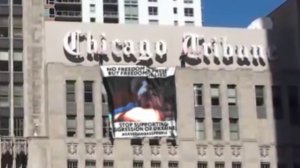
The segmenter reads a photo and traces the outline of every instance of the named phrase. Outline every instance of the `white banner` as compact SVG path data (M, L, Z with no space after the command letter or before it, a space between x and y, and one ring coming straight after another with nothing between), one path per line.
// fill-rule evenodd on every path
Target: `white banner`
M175 121L162 121L160 122L119 122L114 124L115 136L117 137L124 138L143 137L164 137L177 136L172 134L176 133Z
M101 66L101 69L104 77L113 77L111 76L118 77L140 77L159 78L163 78L167 77L172 76L175 74L175 68L173 67L169 68L165 67L157 67L153 68L144 66L128 66L124 65L122 66Z

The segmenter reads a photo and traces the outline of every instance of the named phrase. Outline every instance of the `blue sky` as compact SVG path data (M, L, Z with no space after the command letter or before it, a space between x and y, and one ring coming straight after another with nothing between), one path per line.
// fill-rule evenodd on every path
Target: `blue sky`
M255 19L261 16L265 16L266 15L276 8L286 0L202 0L202 4L203 8L202 10L203 16L203 21L204 26L212 26L233 27L246 27Z

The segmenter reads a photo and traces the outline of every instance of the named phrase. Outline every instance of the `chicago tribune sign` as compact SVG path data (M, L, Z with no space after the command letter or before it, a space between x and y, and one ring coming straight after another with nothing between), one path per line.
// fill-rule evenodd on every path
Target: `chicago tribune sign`
M115 39L111 41L107 41L106 35L103 33L96 37L89 32L87 34L80 31L73 31L66 34L63 40L63 48L67 59L72 62L77 63L81 63L85 61L95 61L102 65L105 62L112 60L117 63L123 61L128 63L132 62L139 65L151 66L155 61L161 64L165 63L167 60L168 50L172 50L172 48L168 49L167 42L160 40L154 42L150 42L147 40L136 41ZM275 59L275 47L272 47L260 45L246 45L232 44L228 43L226 38L212 38L207 40L201 35L190 33L185 33L182 38L182 44L181 51L178 55L178 60L182 66L187 65L209 64L213 63L219 65L221 62L226 65L236 64L242 66L248 66L252 65L259 66L266 66L266 61Z

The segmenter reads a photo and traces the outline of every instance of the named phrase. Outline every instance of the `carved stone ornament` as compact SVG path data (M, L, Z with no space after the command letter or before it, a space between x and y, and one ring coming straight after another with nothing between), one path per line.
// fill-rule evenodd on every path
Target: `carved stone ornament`
M33 121L33 136L39 136L40 129L40 125L39 118L34 118Z
M131 146L133 147L133 154L137 156L139 156L143 154L142 147L141 145L135 145Z
M232 154L233 156L238 157L241 155L241 150L242 146L238 145L233 145L231 146Z
M178 155L177 154L177 148L179 147L175 146L168 146L168 153L172 156Z
M78 143L71 143L73 142L67 144L68 152L69 154L73 155L77 153L77 149Z
M262 145L259 147L260 151L260 156L263 157L268 157L269 156L269 152L270 146L268 145Z
M95 153L95 149L96 145L95 143L85 143L85 145L86 153L91 155Z
M104 152L105 155L109 155L113 154L113 146L112 145L107 143L108 144L103 144L103 148Z
M25 141L16 141L15 146L16 153L19 154L22 152L25 152L23 153L27 154L27 142Z
M220 157L221 156L224 154L224 145L216 145L214 146L215 154L215 155Z
M2 140L1 143L1 150L2 154L6 153L7 152L12 153L13 149L13 145L12 141L4 140Z
M197 151L198 155L202 156L202 157L206 155L207 153L206 154L207 145L197 145Z
M160 146L156 145L152 145L154 146L151 146L151 154L155 156L156 156L160 154Z

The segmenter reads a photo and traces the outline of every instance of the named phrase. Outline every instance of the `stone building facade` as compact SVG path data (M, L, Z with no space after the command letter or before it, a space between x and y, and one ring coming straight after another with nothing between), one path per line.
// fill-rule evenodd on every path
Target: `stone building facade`
M24 119L24 138L6 137L1 138L1 159L5 158L7 153L16 153L14 160L20 159L22 151L26 153L25 162L29 168L52 167L58 168L107 167L171 167L220 168L224 167L245 168L259 167L264 168L289 167L299 167L300 142L299 137L299 73L298 40L294 35L298 30L296 25L282 24L277 20L286 21L284 14L276 11L270 15L276 21L273 30L251 30L235 28L204 28L163 26L121 25L55 22L45 21L43 16L44 2L37 0L23 2L23 29ZM177 137L169 137L133 139L114 139L106 135L105 120L107 116L107 106L103 101L102 75L100 69L101 65L137 65L133 60L126 61L123 56L113 57L113 48L118 40L124 44L130 39L133 43L134 57L139 61L139 43L144 42L150 44L150 50L145 53L153 55L150 67L176 67ZM100 54L90 50L92 58L87 52L92 42L87 43L90 32L99 45L104 38L109 46L107 50L100 50L104 47L98 45ZM92 82L93 103L84 103L85 81ZM93 118L93 137L86 137L86 110ZM161 39L167 47L166 57L155 57L157 53L155 46ZM73 81L75 102L67 102L66 97L68 93L67 81ZM70 114L76 116L71 128L77 136L68 137L68 118ZM79 49L76 44L72 45L72 37L83 36ZM293 12L292 16L298 16L296 11L280 9L285 13ZM15 161L6 166L22 166ZM70 51L81 53L74 56ZM107 55L107 59L100 59L103 55ZM288 1L290 5L297 2Z
M279 59L274 49L276 44L269 44L267 37L268 33L264 30L256 30L217 28L199 28L115 25L45 22L43 45L41 80L40 87L42 92L43 110L39 111L40 118L37 130L45 130L37 132L33 131L32 137L29 141L29 167L113 167L176 167L277 167L277 150L275 122L272 90L273 82L270 67L273 62ZM144 40L148 41L152 62L151 67L176 67L176 71L177 137L144 138L120 139L108 137L105 133L105 117L107 113L107 108L103 101L102 75L100 69L101 65L136 65L139 60L139 44ZM120 55L118 63L112 54L117 53L114 49L116 39L124 44L128 40L132 40L134 53L137 62L124 60L124 55ZM156 42L161 40L167 45L166 59L160 62L156 58L157 51L155 47ZM94 121L92 138L86 136L86 111L90 111ZM87 104L84 99L86 81L93 81L92 89L93 99L92 104ZM69 114L76 115L75 137L68 137L68 118ZM65 99L68 92L67 81L74 81L73 90L76 102L72 104ZM88 51L89 45L88 40L91 36L97 42L98 54ZM78 35L84 37L78 48L72 48L73 35ZM195 43L197 47L194 51L192 46L184 42L190 40L190 44L203 39L203 43ZM107 48L100 47L104 35ZM99 56L102 52L108 55L107 59L100 61L103 55ZM79 55L72 55L68 49ZM213 103L218 98L218 104ZM196 103L201 98L201 103Z

